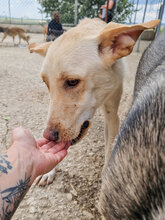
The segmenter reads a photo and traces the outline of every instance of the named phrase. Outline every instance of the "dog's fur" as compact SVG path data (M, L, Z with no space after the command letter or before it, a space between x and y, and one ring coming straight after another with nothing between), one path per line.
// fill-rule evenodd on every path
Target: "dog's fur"
M165 220L165 30L148 48L143 55L139 64L136 76L133 103L117 137L108 166L104 171L102 179L102 186L100 202L101 211L106 220Z
M48 31L48 25L46 25L46 26L41 23L40 25L44 28L43 29L44 40L45 42L46 38Z
M19 39L19 44L21 43L21 39L22 39L28 43L29 45L29 41L30 37L31 36L25 35L25 30L21 28L17 27L10 27L12 28L4 27L0 27L0 33L1 31L4 35L1 42L5 41L4 40L7 36L11 36L13 38L13 42L15 45L15 35L16 37L18 34Z
M105 118L105 140L106 144L105 157L105 163L111 152L111 145L118 130L119 125L119 121L117 113L122 92L123 70L122 60L117 60L120 58L126 56L131 53L137 39L144 29L155 27L159 22L159 20L153 21L139 25L130 26L126 25L111 23L107 24L99 19L84 19L78 26L68 31L58 38L55 42L51 42L40 45L35 43L29 45L30 52L35 52L40 54L46 56L43 64L41 73L43 80L47 85L50 92L50 103L47 127L43 135L48 139L55 141L62 141L74 143L81 140L87 132L88 128L88 121L90 125L94 114L97 108L102 105L104 110ZM77 85L72 87L67 86L75 80L79 81Z

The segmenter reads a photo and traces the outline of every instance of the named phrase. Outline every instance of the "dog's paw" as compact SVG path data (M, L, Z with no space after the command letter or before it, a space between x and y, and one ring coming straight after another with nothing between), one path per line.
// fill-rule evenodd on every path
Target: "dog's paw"
M56 171L57 173L57 168L54 168L54 169L50 171L50 172L40 176L36 178L35 184L39 186L43 186L48 185L52 183L55 177Z

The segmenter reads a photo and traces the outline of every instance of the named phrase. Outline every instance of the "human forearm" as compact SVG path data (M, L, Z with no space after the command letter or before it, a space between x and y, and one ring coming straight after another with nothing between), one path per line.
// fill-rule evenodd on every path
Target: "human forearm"
M30 157L28 157L28 161L25 157L29 156L27 155L22 155L16 151L15 150L14 148L10 148L7 152L0 156L0 192L1 196L0 203L0 219L5 219L3 220L9 219L11 218L17 208L19 204L22 200L35 178L32 171L32 161L30 161Z
M12 216L28 190L37 176L44 174L48 172L56 166L67 154L67 150L70 145L70 142L67 143L63 142L56 144L55 143L43 138L38 140L35 140L31 133L25 129L21 127L14 129L11 141L11 146L8 151L1 155L0 156L0 216L0 220L9 220Z
M108 6L108 8L109 10L113 8L114 3L113 0L110 0Z

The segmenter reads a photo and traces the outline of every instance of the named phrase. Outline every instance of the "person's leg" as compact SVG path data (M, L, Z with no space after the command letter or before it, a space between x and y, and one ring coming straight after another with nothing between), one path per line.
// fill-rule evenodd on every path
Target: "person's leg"
M46 39L46 43L47 42L51 41L50 36L51 35L47 35Z
M57 37L55 35L52 40L53 41L57 39Z
M105 21L106 15L106 9L105 7L102 11L102 20Z
M52 41L54 41L57 37L53 35L48 35L46 40L47 42Z
M107 23L111 22L113 17L112 13L111 12L110 10L108 13L108 18Z

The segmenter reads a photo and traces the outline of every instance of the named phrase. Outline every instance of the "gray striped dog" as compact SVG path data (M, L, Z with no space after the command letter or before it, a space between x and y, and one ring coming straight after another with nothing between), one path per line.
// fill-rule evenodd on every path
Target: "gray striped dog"
M126 118L122 125L115 142L113 150L107 168L104 172L102 178L102 187L100 199L100 209L104 219L111 220L165 220L165 30L147 49L144 53L140 61L137 72L135 81L134 98L132 105Z

